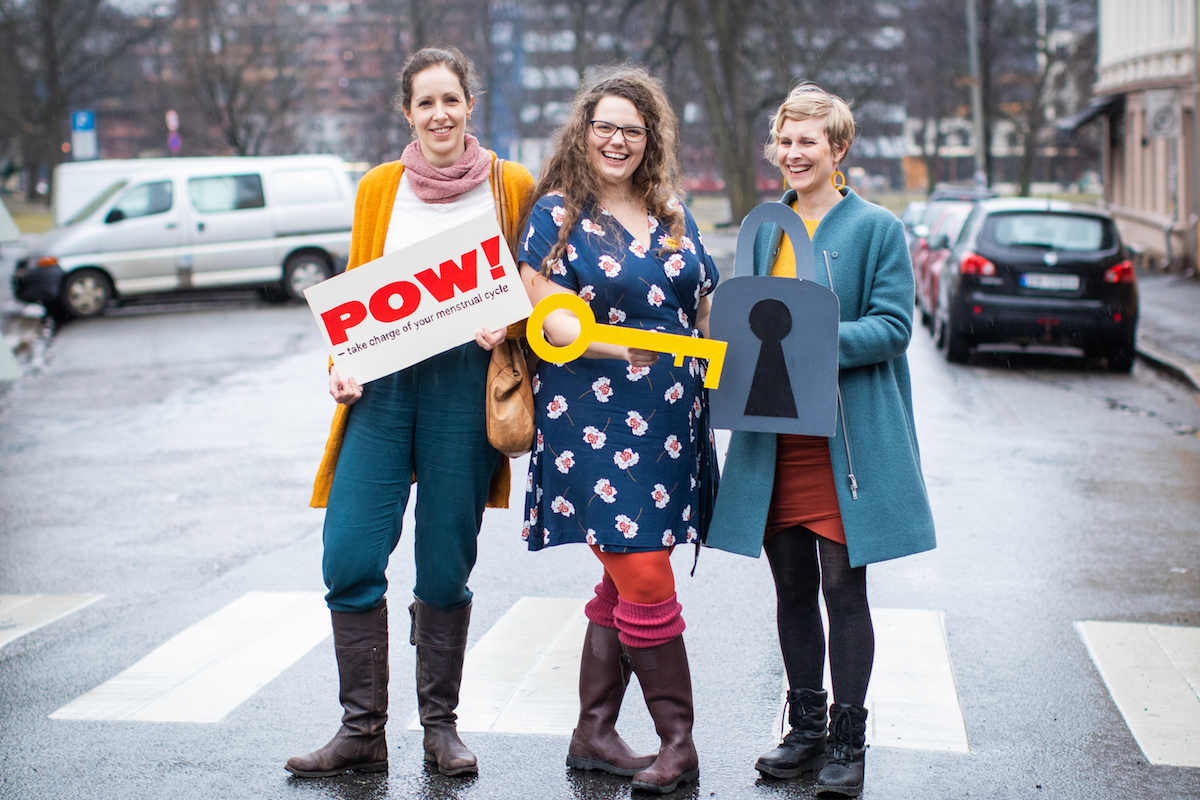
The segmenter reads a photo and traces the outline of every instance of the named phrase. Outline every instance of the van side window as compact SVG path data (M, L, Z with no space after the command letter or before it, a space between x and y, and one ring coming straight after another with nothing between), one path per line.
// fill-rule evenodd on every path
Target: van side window
M116 207L122 214L121 218L128 219L153 215L163 213L171 209L173 198L173 186L171 181L161 181L141 185L130 191L120 202Z
M197 178L189 179L188 184L189 193L193 207L199 212L212 213L249 209L263 208L265 204L261 177L256 174Z

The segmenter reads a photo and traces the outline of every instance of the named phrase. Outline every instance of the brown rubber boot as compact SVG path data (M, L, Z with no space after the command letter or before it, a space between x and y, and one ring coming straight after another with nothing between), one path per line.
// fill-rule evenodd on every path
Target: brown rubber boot
M471 606L450 610L434 607L416 599L409 609L413 620L411 641L416 647L416 686L420 720L424 730L425 761L436 762L440 774L451 776L477 773L477 759L457 735L455 710L458 704L471 610Z
M378 773L388 768L388 753L385 734L388 699L388 637L386 600L380 606L367 612L355 613L331 612L340 686L339 698L344 710L341 728L325 746L304 756L289 758L285 768L294 775L305 778L334 776L353 770Z
M664 644L648 648L623 647L630 657L649 711L661 740L660 750L652 765L633 776L632 789L664 794L674 791L680 783L695 782L699 777L698 756L692 738L693 702L688 659L682 636L678 636Z
M655 760L655 755L638 756L614 729L629 678L631 667L623 653L617 630L590 622L584 640L579 679L580 717L571 739L566 763L568 767L585 770L601 770L617 776L631 776L651 766Z

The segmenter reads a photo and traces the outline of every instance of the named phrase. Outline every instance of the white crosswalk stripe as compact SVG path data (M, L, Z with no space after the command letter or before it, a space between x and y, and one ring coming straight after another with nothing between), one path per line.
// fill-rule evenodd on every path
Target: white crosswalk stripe
M1200 628L1099 621L1080 621L1075 624L1112 697L1137 743L1151 764L1200 768Z
M178 634L130 668L50 715L53 720L123 720L216 723L330 634L330 620L320 592L251 592Z
M79 610L103 597L97 594L35 594L31 595L0 595L0 648L34 630Z
M520 599L471 649L466 657L458 715L458 728L462 731L570 735L579 716L578 679L581 649L588 621L583 612L584 600L525 597ZM409 729L420 729L419 719L414 718Z

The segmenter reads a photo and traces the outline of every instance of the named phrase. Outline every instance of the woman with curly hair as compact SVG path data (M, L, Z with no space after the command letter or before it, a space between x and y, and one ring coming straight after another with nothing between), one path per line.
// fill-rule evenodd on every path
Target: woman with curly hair
M692 357L680 368L648 351L592 342L583 358L567 364L541 363L536 374L537 435L527 487L525 537L531 550L572 542L588 543L604 567L602 578L585 610L589 619L580 672L580 717L569 747L568 766L633 777L632 787L663 794L698 777L698 759L691 735L693 712L689 666L682 636L684 625L669 558L674 543L696 541L706 527L717 482L702 381L706 364ZM577 294L589 304L597 322L695 337L707 333L709 297L719 277L692 218L680 201L677 122L660 83L642 69L618 68L580 91L542 174L520 253L522 275L534 303L554 293ZM657 756L637 756L614 730L630 668L637 676L662 743ZM569 311L550 313L543 327L549 342L562 347L576 339L581 324Z

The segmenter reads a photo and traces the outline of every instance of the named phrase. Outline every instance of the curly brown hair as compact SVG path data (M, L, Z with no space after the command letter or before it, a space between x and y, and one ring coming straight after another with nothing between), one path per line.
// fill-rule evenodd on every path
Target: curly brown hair
M630 101L642 116L649 131L643 158L632 177L634 196L643 201L650 214L668 223L672 238L680 241L686 233L681 203L682 189L677 118L660 81L643 68L631 66L609 68L577 92L568 121L557 132L552 153L544 167L534 195L540 197L554 190L564 194L565 217L556 243L539 268L544 276L549 274L550 266L563 256L571 230L579 220L583 207L595 202L601 195L601 179L589 153L589 125L598 102L605 97L618 97Z

